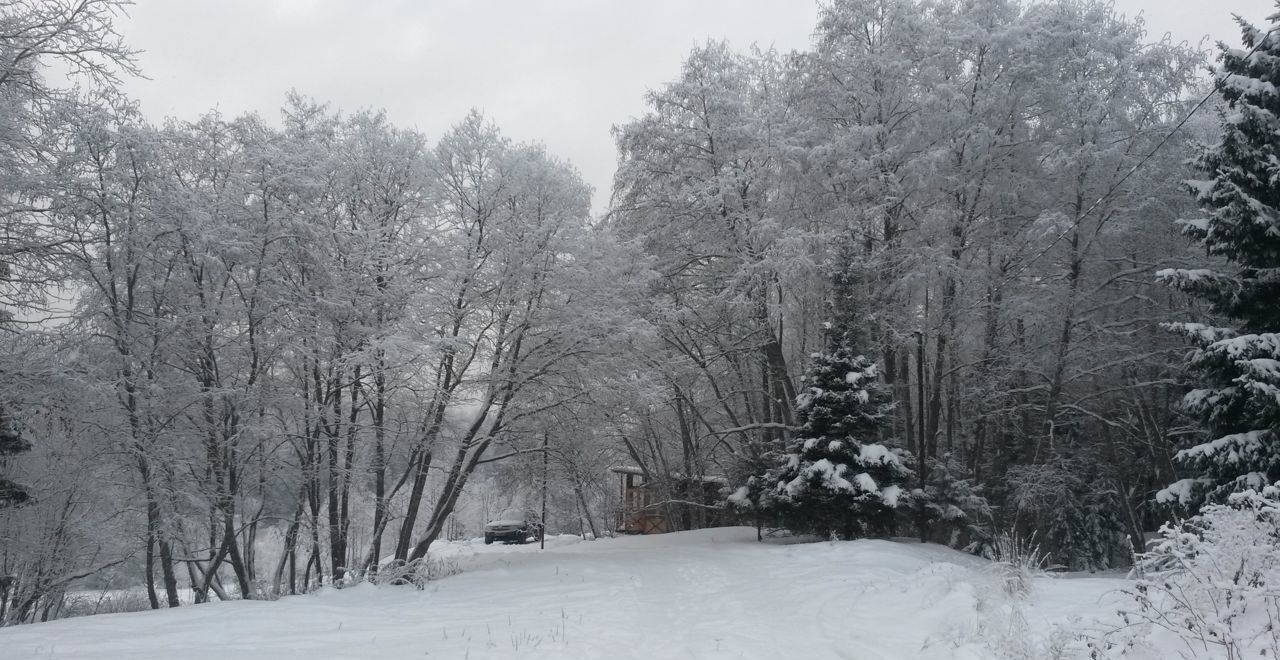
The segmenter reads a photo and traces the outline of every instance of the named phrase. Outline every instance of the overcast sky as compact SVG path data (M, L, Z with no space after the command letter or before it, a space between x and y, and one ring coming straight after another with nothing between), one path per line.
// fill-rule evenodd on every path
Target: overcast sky
M169 116L190 119L215 106L228 116L254 110L273 120L290 87L344 110L384 108L395 123L438 136L473 107L483 110L514 140L544 142L552 153L572 161L596 189L595 212L604 208L616 160L610 128L644 112L642 93L676 77L682 57L704 39L724 39L743 49L753 43L788 50L806 48L816 20L816 3L811 0L183 0L139 0L119 26L130 45L143 50L139 63L148 80L131 80L126 88L154 120ZM1204 36L1236 42L1239 34L1229 15L1236 12L1258 23L1275 10L1273 0L1114 0L1120 12L1145 15L1150 33L1198 43Z

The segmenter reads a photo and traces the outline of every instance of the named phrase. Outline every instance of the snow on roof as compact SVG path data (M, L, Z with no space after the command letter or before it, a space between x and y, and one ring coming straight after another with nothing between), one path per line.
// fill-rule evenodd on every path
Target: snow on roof
M610 472L621 474L626 474L644 476L646 473L644 469L638 466L624 465L617 465L609 468ZM725 476L705 475L692 477L692 479L706 483L712 483L727 484L728 480ZM691 478L680 473L674 473L670 475L673 479L680 480L687 480Z

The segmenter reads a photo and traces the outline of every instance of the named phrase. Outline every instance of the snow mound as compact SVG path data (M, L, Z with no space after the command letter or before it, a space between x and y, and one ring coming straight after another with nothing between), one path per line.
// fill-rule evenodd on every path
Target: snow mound
M143 613L97 616L0 630L4 658L224 658L282 660L289 658L516 658L753 659L850 657L869 660L1015 657L1029 648L1048 648L1057 625L1091 616L1102 596L1124 583L1120 580L1036 578L1029 599L1015 603L1002 593L990 563L937 545L876 540L782 544L757 542L754 528L739 527L585 542L576 537L548 537L548 547L486 545L472 541L440 543L434 556L460 561L461 573L430 583L426 589L363 586L267 602L230 602Z

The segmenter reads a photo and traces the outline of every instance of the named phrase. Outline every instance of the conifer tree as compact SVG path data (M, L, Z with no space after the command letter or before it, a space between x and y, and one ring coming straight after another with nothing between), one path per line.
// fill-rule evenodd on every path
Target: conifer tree
M1157 274L1164 282L1206 301L1213 313L1229 320L1227 326L1196 322L1169 324L1190 337L1197 347L1189 356L1188 367L1200 384L1185 396L1183 407L1200 418L1208 433L1208 440L1178 452L1177 461L1188 477L1159 492L1158 500L1193 507L1224 500L1230 493L1264 486L1280 479L1280 88L1280 14L1271 17L1272 29L1266 33L1242 21L1244 50L1223 46L1216 78L1225 103L1220 115L1221 139L1203 151L1196 166L1207 175L1205 180L1188 182L1207 218L1184 222L1184 229L1210 254L1226 260L1223 269L1167 269Z
M892 406L887 390L878 381L878 367L872 360L856 352L849 339L854 333L840 332L830 352L817 354L803 379L803 390L797 401L798 431L784 454L775 457L775 465L764 474L754 478L751 488L761 510L774 515L779 523L792 531L845 538L884 533L889 529L908 471L896 452L874 441Z
M763 503L778 514L783 526L792 530L846 538L883 533L889 528L908 471L893 450L873 441L891 406L886 390L878 383L878 367L864 355L857 355L845 345L828 354L819 354L806 374L797 410L802 426L783 463L768 472L765 481L771 488L764 492Z
M890 531L905 481L911 474L899 452L876 442L893 407L889 389L881 383L878 365L862 353L873 342L878 322L867 299L869 273L853 240L846 238L838 247L830 277L831 287L826 328L826 351L812 354L796 403L796 424L788 438L763 453L750 467L754 474L729 498L732 505L754 510L759 525L766 520L792 531L847 539Z

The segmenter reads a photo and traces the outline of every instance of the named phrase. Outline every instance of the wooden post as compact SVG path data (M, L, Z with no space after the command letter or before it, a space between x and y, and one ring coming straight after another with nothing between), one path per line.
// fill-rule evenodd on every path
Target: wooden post
M924 377L924 335L922 331L915 331L917 342L917 422L919 437L917 447L919 451L919 473L922 487L927 478L928 470L929 446L925 428L924 405L924 392L925 388Z
M541 511L541 531L539 535L540 545L540 549L545 549L546 522L547 512L548 467L548 434L545 430L542 449L543 457L542 494Z
M918 471L920 489L925 490L928 473L929 447L927 442L925 426L924 399L925 386L924 381L925 372L924 367L924 357L925 345L924 334L922 330L915 331L917 342L917 421L919 437L918 447L919 453ZM919 536L922 543L926 542L928 534L927 525L922 513L919 522Z

